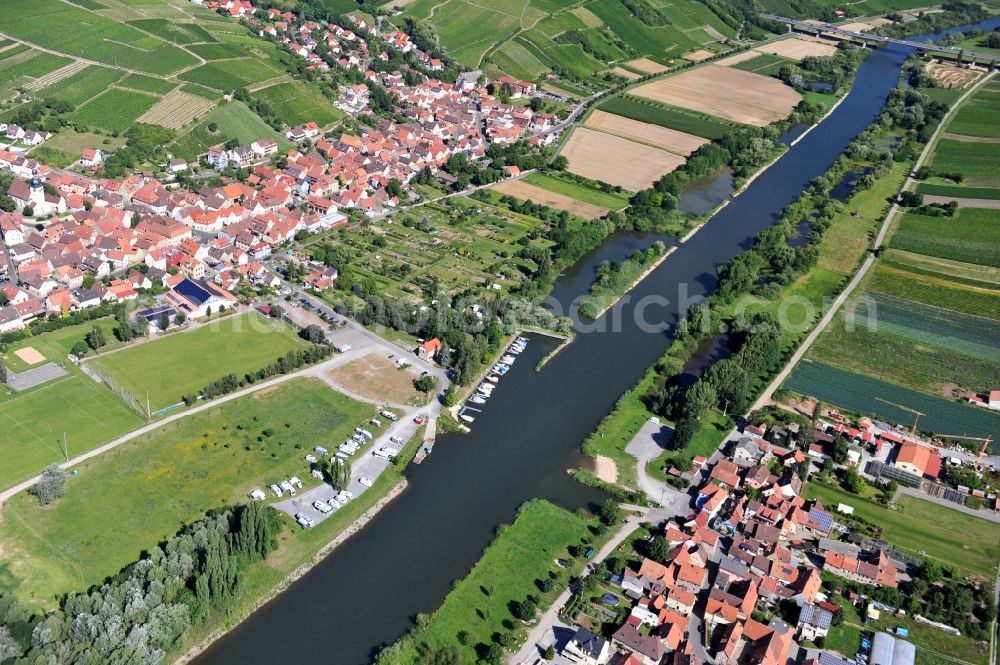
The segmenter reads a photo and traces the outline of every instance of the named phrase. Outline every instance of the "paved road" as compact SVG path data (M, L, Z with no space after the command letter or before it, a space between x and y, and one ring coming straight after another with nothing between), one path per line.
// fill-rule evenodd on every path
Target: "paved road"
M943 498L930 495L913 488L900 486L892 499L892 503L896 503L902 494L927 501L976 517L996 523L1000 523L1000 514L984 510L976 510L956 503Z
M385 402L356 394L335 383L328 375L331 370L351 360L372 352L382 352L388 354L399 353L396 348L372 333L363 337L355 336L353 329L343 328L334 335L352 335L351 339L364 340L354 345L350 352L336 355L323 362L240 390L157 420L60 464L60 468L69 469L89 459L96 457L124 443L144 434L152 432L166 424L204 411L224 403L297 378L310 377L320 378L338 390L358 400L377 405ZM0 504L36 483L40 477L39 475L0 492ZM420 412L436 415L440 412L440 402L435 399ZM412 413L415 407L404 405L391 405ZM444 371L440 368L432 368L439 377ZM427 365L413 357L414 365Z
M847 286L838 296L819 322L807 336L781 371L762 393L752 406L751 411L761 409L771 402L774 393L785 381L821 333L825 330L839 310L876 261L875 253L869 253L861 267L855 274ZM952 116L971 95L993 77L990 73L972 87L954 104L939 124L934 134L924 148L913 168L914 173L921 167L931 152L940 133ZM885 217L874 242L875 249L880 249L900 207L894 203ZM903 186L903 191L908 190L914 181L912 176L907 178Z
M529 633L524 645L519 651L510 657L508 662L512 665L533 662L535 658L541 655L552 642L544 639L558 622L558 613L572 595L570 590L566 588L557 598L549 608L542 616L538 623ZM632 532L649 519L650 513L649 509L640 509L645 511L626 520L615 534L600 550L592 560L596 561L602 561L622 543Z

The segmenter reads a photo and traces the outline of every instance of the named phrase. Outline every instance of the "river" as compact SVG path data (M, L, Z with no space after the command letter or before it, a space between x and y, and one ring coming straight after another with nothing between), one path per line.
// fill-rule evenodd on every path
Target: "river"
M441 435L428 462L408 469L409 488L364 529L287 590L214 645L196 661L200 665L273 665L277 663L354 665L370 661L381 647L393 642L414 626L416 613L434 611L451 587L473 566L501 523L512 521L517 506L534 497L546 498L571 509L592 504L600 495L571 481L564 472L580 461L579 445L620 397L666 350L678 313L716 287L716 267L750 246L754 235L776 221L781 210L799 196L813 178L825 172L853 138L874 120L898 79L899 68L910 50L894 45L874 52L861 66L850 94L826 120L787 152L617 305L536 373L534 366L557 342L536 335L512 370L504 377L468 435ZM654 235L616 234L566 274L553 292L563 304L587 291L594 268L603 260L624 258L658 238Z

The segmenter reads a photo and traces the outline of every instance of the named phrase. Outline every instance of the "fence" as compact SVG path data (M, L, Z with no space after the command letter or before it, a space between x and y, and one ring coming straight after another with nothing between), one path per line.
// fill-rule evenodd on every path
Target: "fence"
M82 371L95 380L106 385L130 408L140 415L148 420L151 418L146 402L140 399L122 386L117 383L109 373L98 365L94 365L82 361L79 365Z

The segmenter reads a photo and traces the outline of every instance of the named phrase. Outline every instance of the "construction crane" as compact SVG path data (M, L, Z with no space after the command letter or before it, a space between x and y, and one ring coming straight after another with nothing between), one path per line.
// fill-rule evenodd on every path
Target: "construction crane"
M973 440L982 442L982 446L977 455L979 457L986 457L989 446L992 440L992 436L982 437L978 437L959 435L938 434L938 438L944 439L967 440Z
M925 416L926 414L906 406L888 401L884 399L875 397L876 400L896 407L911 413L915 416L913 425L910 430L910 436L914 436L916 431L920 416Z

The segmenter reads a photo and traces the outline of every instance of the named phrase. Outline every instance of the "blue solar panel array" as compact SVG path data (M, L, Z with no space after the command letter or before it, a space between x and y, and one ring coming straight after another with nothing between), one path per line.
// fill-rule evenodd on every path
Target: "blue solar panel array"
M833 521L833 517L831 514L815 509L811 509L808 515L810 522L816 524L818 529L827 533L832 527Z
M206 288L194 280L189 279L185 279L174 288L176 292L184 297L196 306L200 306L211 298L213 294Z

